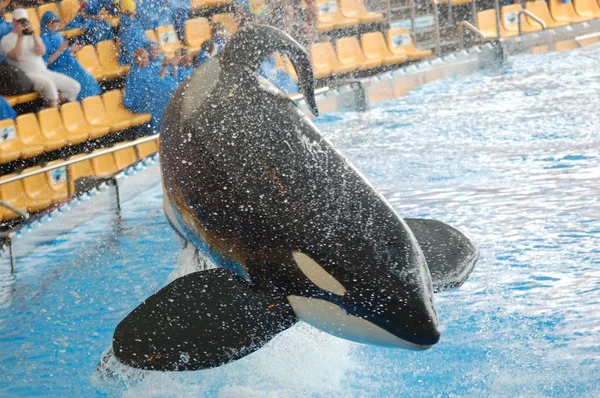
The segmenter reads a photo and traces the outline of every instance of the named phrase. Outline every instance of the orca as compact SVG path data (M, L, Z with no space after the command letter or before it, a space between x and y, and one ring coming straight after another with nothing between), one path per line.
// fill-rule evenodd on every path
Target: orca
M219 268L195 272L176 279L142 303L117 325L113 338L113 351L118 361L136 368L165 371L196 370L219 366L253 353L280 332L302 320L328 333L360 343L416 350L428 349L439 341L440 333L433 293L463 284L473 268L479 254L476 244L459 230L436 220L402 219L356 168L324 138L298 106L257 73L262 61L275 51L288 55L297 72L300 90L311 112L317 115L312 67L306 51L288 35L270 26L254 25L238 30L221 53L196 70L179 88L166 111L160 137L160 154L166 216L176 232L210 258Z

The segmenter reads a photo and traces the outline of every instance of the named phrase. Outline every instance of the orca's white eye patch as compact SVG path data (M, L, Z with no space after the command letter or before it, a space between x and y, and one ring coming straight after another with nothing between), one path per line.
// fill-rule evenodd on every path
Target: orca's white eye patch
M292 254L294 260L300 269L311 282L319 288L341 296L346 293L345 287L336 279L325 270L325 269L306 254L294 251Z

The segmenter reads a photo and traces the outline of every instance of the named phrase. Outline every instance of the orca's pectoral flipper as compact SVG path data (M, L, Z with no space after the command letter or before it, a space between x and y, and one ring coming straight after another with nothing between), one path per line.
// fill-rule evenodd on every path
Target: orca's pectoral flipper
M140 369L169 371L206 369L218 366L246 356L261 347L277 334L293 325L297 319L287 300L268 296L253 290L249 284L229 271L222 269L212 269L186 275L174 281L147 299L127 316L117 327L113 339L114 355L124 364Z
M450 289L462 285L472 271L478 258L479 252L477 245L469 238L458 230L442 222L428 219L405 219L417 239L426 259L432 279L434 291L438 292Z

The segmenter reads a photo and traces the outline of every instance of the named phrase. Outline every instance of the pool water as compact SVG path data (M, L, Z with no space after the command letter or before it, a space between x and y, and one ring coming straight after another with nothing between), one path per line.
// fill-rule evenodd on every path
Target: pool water
M359 345L323 333L304 324L293 327L250 356L220 368L190 373L159 373L117 370L118 377L106 378L94 370L103 353L108 349L115 325L146 297L164 285L178 264L179 243L162 214L159 187L124 206L122 214L104 213L19 262L15 275L0 269L0 396L151 396L288 397L305 396L346 397L521 396L600 397L600 112L600 45L569 52L516 56L500 67L464 77L434 82L413 91L406 96L363 113L326 113L316 122L326 136L355 163L403 216L436 218L465 230L480 244L481 259L468 282L458 290L436 295L442 331L442 341L427 352L412 352Z

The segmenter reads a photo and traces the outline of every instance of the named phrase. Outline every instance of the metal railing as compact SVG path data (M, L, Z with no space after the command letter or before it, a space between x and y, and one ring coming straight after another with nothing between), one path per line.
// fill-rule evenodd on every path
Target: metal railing
M464 49L464 45L463 34L464 30L466 29L470 31L480 38L482 39L486 39L486 37L482 32L469 22L467 21L461 21L458 25L457 29L458 33L459 49L462 50Z
M438 0L434 0L431 2L434 14L434 31L435 49L435 53L438 57L439 56L441 55L440 36L439 10L438 7Z
M522 15L524 14L532 19L539 24L542 28L542 30L546 30L547 28L546 23L541 19L529 11L525 9L522 9L518 11L518 29L519 35L523 35L522 29L523 19Z

